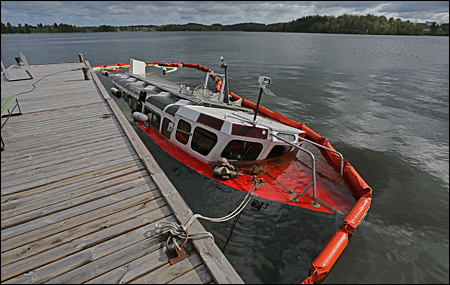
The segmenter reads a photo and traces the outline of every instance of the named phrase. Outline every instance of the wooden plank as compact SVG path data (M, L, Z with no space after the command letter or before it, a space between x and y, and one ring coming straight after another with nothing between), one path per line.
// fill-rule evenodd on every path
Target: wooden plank
M147 185L141 185L141 186L106 197L99 199L74 207L68 209L64 211L53 214L27 222L21 224L14 227L3 226L5 229L2 228L1 235L1 239L3 240L11 238L20 234L25 233L44 226L48 225L49 221L55 223L71 217L74 217L89 211L96 208L100 208L112 204L118 200L126 198L130 196L135 196L141 194L147 194L153 189Z
M108 160L104 163L96 161L91 161L83 165L78 164L66 169L68 171L59 170L43 173L39 173L35 175L35 177L24 178L23 181L18 181L16 182L20 184L15 184L16 181L11 181L2 184L1 195L7 195L24 191L32 191L33 188L42 186L64 180L64 179L73 178L77 176L103 168L116 165L127 162L131 160L135 160L136 156L129 157L131 156L121 155L123 156L106 157L102 155L102 159Z
M6 161L11 158L15 158L30 157L30 156L44 153L52 152L56 150L61 151L75 147L79 146L86 145L97 142L102 142L107 141L112 138L117 137L117 134L112 133L107 131L100 131L94 134L84 134L74 137L69 137L59 138L52 143L49 143L45 145L35 146L31 144L25 144L21 146L17 146L11 145L13 149L15 148L14 152L10 151L6 151L2 152L1 161L2 163Z
M2 267L2 283L43 283L64 273L68 272L140 241L148 239L155 240L159 243L166 237L160 234L147 238L148 233L154 233L156 221L174 221L173 216L167 216L171 211L166 207L162 208L148 213L148 217L143 219L144 222L149 221L151 223L144 223L139 220L135 220L127 221L118 225L88 236L67 245L63 245L57 248L58 252L50 251L54 254L48 254L46 251L39 255L40 258L34 258L34 262L30 262L30 259L26 259L27 262L18 262ZM106 237L110 237L105 241L100 243L97 242L105 240ZM31 270L30 274L22 274ZM134 225L129 225L134 222Z
M69 128L72 126L82 126L86 124L90 119L92 126L113 125L115 124L110 119L102 119L103 113L108 113L107 109L102 112L97 111L95 114L81 115L84 117L81 119L67 118L68 116L64 114L65 118L60 117L50 118L52 120L40 120L40 117L33 117L34 121L22 124L15 124L16 117L11 118L9 123L8 123L7 127L4 127L3 134L13 137L14 136L23 136L27 134L37 133L33 135L39 135L38 131L39 132L47 131L48 132L52 129L60 129ZM61 116L59 113L57 116ZM97 120L101 118L102 120Z
M107 141L107 143L99 142L83 146L79 146L71 148L66 151L62 151L57 150L54 152L49 152L37 155L33 155L31 160L30 157L23 159L16 159L12 161L5 162L6 170L1 172L1 177L6 176L31 170L45 163L47 166L59 163L66 160L72 159L76 159L76 155L77 155L81 152L85 154L99 152L110 151L117 148L127 146L131 146L130 144L122 139L122 137L117 137Z
M52 129L60 129L69 128L72 126L84 126L90 119L92 125L99 126L106 125L104 124L114 125L114 122L111 122L111 119L102 119L103 114L108 112L107 110L97 111L87 114L88 113L82 114L76 118L72 118L66 114L56 114L54 118L48 118L50 119L45 121L43 120L41 121L39 117L35 117L33 122L28 123L20 125L14 124L14 120L11 120L11 126L9 123L7 128L5 127L4 133L13 136L17 136L22 134L26 132L31 133L38 131L48 131ZM56 117L58 116L65 116L63 117Z
M73 106L54 110L22 114L17 120L13 119L11 120L11 124L7 123L9 127L16 126L27 126L40 125L45 122L53 123L55 120L62 121L71 121L75 118L72 116L67 116L67 114L79 114L84 116L96 111L106 111L110 110L108 106L103 103L105 102L98 102L96 103L86 104L82 106Z
M166 205L165 201L160 197L159 192L160 191L154 190L152 199L109 216L107 216L97 220L89 221L71 229L37 240L31 242L2 253L1 258L1 262L2 266L24 259L55 247L72 241L83 236L103 230L105 228L114 226L125 221L162 207Z
M64 200L54 204L47 205L45 201L40 201L37 206L38 208L34 210L28 211L27 207L23 210L27 212L20 214L16 214L14 210L14 215L4 215L7 217L3 217L3 211L2 214L2 218L1 222L2 228L9 227L53 214L66 210L79 205L116 194L145 184L152 185L151 180L143 178L137 178L131 181L110 187L106 187L94 192L90 192L76 197L68 197L68 200ZM140 172L139 174L136 176L140 176Z
M29 101L21 99L21 108L25 113L32 112L36 112L54 110L60 109L61 105L68 106L82 106L86 103L92 103L101 102L101 98L92 97L93 94L86 94L82 96L68 96L68 98L63 98L59 95L54 99L50 98L47 100L42 100L36 101L38 100Z
M158 234L143 240L113 253L76 269L56 277L46 282L52 284L67 284L65 283L78 284L88 282L92 282L92 279L96 279L96 284L111 284L112 279L117 279L115 283L126 282L136 274L140 274L141 270L148 271L152 270L155 266L160 267L168 264L168 260L167 256L164 252L165 250L164 245L167 237L163 234ZM106 273L106 276L102 278L100 283L98 276ZM158 239L158 243L154 242L156 236ZM123 274L124 266L126 272Z
M117 267L111 271L105 272L97 277L89 280L84 283L91 284L122 284L130 282L130 281L139 277L149 271L162 266L168 262L167 256L165 254L165 249L164 244L166 240L166 236L155 250L141 257L126 263L121 266Z
M75 144L84 139L103 138L105 139L112 136L117 137L118 135L113 128L95 127L95 126L89 131L77 130L74 132L69 132L65 134L60 134L55 136L51 136L51 135L46 138L30 138L29 140L17 138L14 138L9 142L10 148L6 154L5 152L5 159L8 157L13 156L16 151L22 153L26 151L38 151L44 149L54 149L60 147L67 148L69 144Z
M133 196L100 208L94 209L89 212L83 213L77 216L67 218L62 220L57 223L51 223L39 228L35 228L30 231L14 236L13 238L2 240L2 246L1 248L2 252L13 249L28 243L31 243L49 236L66 231L90 221L100 220L105 217L111 216L116 213L137 205L142 205L152 200L157 197L153 190L151 192L139 195Z
M59 89L55 89L55 87L51 85L47 88L43 88L41 87L30 93L20 95L20 102L26 104L48 102L46 103L57 102L65 102L60 105L60 109L68 106L70 106L65 103L75 101L74 99L90 97L93 99L97 99L99 103L102 101L95 89L92 88L92 86L68 85L63 85L61 84ZM83 101L78 103L84 103Z
M61 118L55 118L55 120L47 122L38 121L34 124L28 123L25 125L13 125L13 120L7 128L5 126L4 134L10 137L31 136L40 136L44 132L52 134L50 131L54 129L55 133L60 130L68 132L72 126L77 128L90 126L85 130L90 132L89 127L100 127L104 126L108 127L115 126L115 122L109 118L105 119L102 118L104 112L98 112L89 116L85 116L81 119L76 120L68 118L66 121Z
M72 94L72 96L78 96L84 93L92 93L93 90L96 91L95 88L92 88L92 83L88 81L84 80L84 78L67 80L66 77L60 78L65 80L58 80L58 77L53 78L59 82L51 82L43 80L39 82L36 88L32 92L26 93L20 96L26 99L38 100L45 99L49 96L53 96L53 94L59 94L64 95Z
M97 159L101 159L102 154L110 156L117 155L121 153L127 153L131 154L130 149L124 146L122 141L121 144L116 143L112 145L98 146L92 150L79 149L77 152L70 155L60 156L54 156L52 161L48 159L52 156L44 158L47 159L36 163L23 165L19 167L14 164L10 171L5 171L2 176L2 182L7 182L16 179L21 179L23 176L34 175L47 172L54 170L60 170L61 167L65 168L74 165ZM16 174L13 176L9 174Z
M33 194L27 197L18 200L7 202L2 205L1 219L4 220L11 217L20 215L24 213L29 213L34 210L52 206L53 207L59 203L74 199L87 195L99 195L103 191L115 187L133 187L145 183L153 183L152 179L146 174L134 171L130 173L127 168L127 172L120 176L116 176L112 179L99 183L85 187L79 188L75 191L71 190L67 191L48 191L38 194ZM48 214L49 210L45 210L46 214ZM75 205L75 200L71 203Z
M79 118L78 119L64 122L59 120L55 121L48 125L40 124L38 126L32 127L28 124L25 128L11 127L5 130L4 134L8 134L9 138L22 137L28 138L33 137L46 137L50 134L58 133L61 137L65 133L71 133L75 130L84 128L84 130L90 131L89 128L93 126L103 127L107 128L115 125L113 121L109 119L102 119L102 113L98 112L92 116ZM63 132L63 134L59 133Z
M96 152L100 155L108 150L112 154L129 153L133 150L129 143L125 143L124 141L119 139L112 142L109 140L102 142L96 141L92 144L87 144L86 152L83 152L83 146L76 144L74 147L66 149L53 148L53 152L50 151L39 153L40 163L41 167L45 167L57 163L62 163L62 161L70 161L79 158L86 157L89 150L92 154ZM34 157L32 150L29 153L28 157L22 157L16 161L23 165L20 167L32 167L40 164L31 161ZM1 163L5 165L5 169L9 169L11 170L20 168L14 163L14 159L6 159ZM51 162L47 160L52 157L52 152L54 155L56 161ZM15 174L19 174L25 170L25 168L21 171L15 172ZM116 135L116 139L123 137ZM108 149L106 151L102 148ZM70 152L73 155L69 155Z
M1 195L6 195L19 192L24 191L30 190L36 187L48 184L69 178L70 178L93 171L110 166L116 165L136 159L136 156L118 155L113 157L101 156L101 158L106 160L108 163L96 161L90 161L82 166L78 164L69 168L52 172L40 173L36 175L36 177L32 176L21 181L17 181L19 184L13 183L16 181L7 182L1 184Z
M8 126L4 128L4 133L10 135L15 135L20 134L26 132L30 132L42 130L47 130L55 127L55 126L60 128L63 126L69 127L72 125L85 123L85 122L73 119L72 115L63 114L59 113L60 114L54 114L52 117L48 116L43 117L30 116L30 114L24 114L20 117L28 115L30 120L30 121L19 123L19 117L13 117L8 124ZM108 113L107 109L97 110L97 113L88 112L79 115L86 119L100 118L104 113ZM106 123L106 119L105 122L99 122L95 125L100 125Z
M188 257L188 258L181 261L173 265L167 263L161 267L132 281L128 282L130 284L165 284L182 275L188 272L194 268L200 265L202 261L201 257L197 254L196 254Z
M13 215L17 215L43 207L43 205L53 205L62 201L68 200L72 197L76 198L76 197L97 191L103 188L117 186L133 180L137 177L143 177L145 181L149 180L153 183L151 179L148 179L147 173L143 173L142 169L146 169L142 166L136 166L131 169L129 168L107 175L109 177L96 180L91 180L91 183L82 182L80 187L75 186L60 188L53 190L37 193L30 193L30 195L2 203L1 208L2 209L1 216L2 220L12 216ZM77 188L76 192L72 191ZM99 181L96 183L93 181Z
M98 169L94 171L83 174L62 180L39 186L32 189L34 191L24 191L17 193L12 193L8 195L1 195L2 208L4 204L7 208L7 202L13 202L22 198L34 195L39 195L44 192L55 193L50 191L61 191L61 193L68 191L72 191L78 187L85 187L92 185L96 183L100 183L111 177L110 175L116 173L119 175L121 170L129 168L131 172L135 171L135 167L141 168L142 164L135 160L131 160L131 161L103 168Z
M171 281L167 282L167 284L206 284L212 281L213 281L205 265L201 265L197 267L196 267L192 270Z
M20 145L35 144L39 143L39 145L50 142L56 138L64 138L73 137L77 135L82 135L82 127L86 128L84 131L88 133L103 132L111 132L116 133L121 131L117 129L117 124L109 118L106 119L102 119L102 121L92 122L90 124L86 121L75 124L71 123L66 125L55 125L61 130L57 133L51 133L49 129L40 128L36 129L36 133L34 135L32 129L30 128L23 130L18 129L16 130L12 127L5 130L4 134L8 134L11 138L12 141L17 142L13 146L18 145L20 148ZM46 138L42 138L42 132L48 132L51 136ZM28 133L34 136L30 137L26 135ZM25 137L29 137L28 140L19 137ZM103 114L98 114L99 119ZM73 125L73 129L69 128Z
M86 65L83 63L76 64L72 64L54 65L53 67L33 66L30 65L28 69L32 73L34 78L31 80L12 82L3 82L4 88L2 91L2 95L9 96L17 94L21 92L25 92L30 90L31 85L37 83L37 87L43 85L50 83L61 83L61 81L69 77L80 81L84 79L84 77L81 70L72 70ZM51 67L54 70L50 70Z

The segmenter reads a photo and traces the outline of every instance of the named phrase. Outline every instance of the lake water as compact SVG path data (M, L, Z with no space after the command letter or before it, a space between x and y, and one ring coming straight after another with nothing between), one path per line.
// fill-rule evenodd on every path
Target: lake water
M278 97L262 97L262 105L306 125L317 133L327 138L334 147L343 154L373 190L373 201L367 215L350 239L348 245L323 283L449 283L449 37L436 37L224 32L156 32L150 33L41 34L1 35L1 57L5 67L15 64L14 58L22 51L30 64L56 62L77 61L80 53L93 65L128 63L131 58L147 61L169 61L197 63L219 72L220 56L224 57L229 67L230 90L256 103L258 93L257 79L261 74L273 79L269 87ZM236 220L218 224L200 220L207 230L212 232L218 245L246 283L299 283L308 276L311 262L343 221L336 219L322 219L316 222L317 216L273 202L256 199ZM163 154L157 154L161 165L193 211L209 217L221 217L233 211L243 198L242 193L218 186L173 162Z

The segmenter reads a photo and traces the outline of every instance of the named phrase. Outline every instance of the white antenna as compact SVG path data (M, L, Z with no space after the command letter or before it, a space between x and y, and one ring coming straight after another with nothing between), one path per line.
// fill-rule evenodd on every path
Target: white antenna
M260 103L262 92L264 91L265 94L277 97L276 96L273 92L266 88L266 86L270 84L272 80L271 79L271 78L264 76L260 76L258 79L259 84L260 82L259 88L260 86L260 91L254 116L253 121L253 125L255 125L256 121L256 119Z
M221 55L220 60L221 58L221 64L220 68L224 69L224 83L223 81L224 89L224 94L225 92L223 99L223 103L227 104L228 106L229 102L229 97L228 99L229 93L229 86L227 69L227 65L224 61L223 57Z

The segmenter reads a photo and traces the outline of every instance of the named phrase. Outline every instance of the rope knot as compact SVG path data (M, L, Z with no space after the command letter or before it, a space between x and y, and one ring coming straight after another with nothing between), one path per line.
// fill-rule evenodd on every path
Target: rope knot
M212 234L208 232L204 232L198 233L188 234L187 229L197 218L201 218L209 221L216 222L223 222L235 217L241 212L242 212L246 205L254 198L255 194L259 187L265 184L265 182L262 178L257 180L256 175L249 181L253 182L246 195L244 199L241 203L233 212L226 216L219 218L213 218L205 217L199 214L195 214L187 221L185 225L181 225L174 222L160 222L156 223L155 227L159 229L168 229L173 237L176 237L180 239L199 239L208 237L212 238L214 243L214 238Z

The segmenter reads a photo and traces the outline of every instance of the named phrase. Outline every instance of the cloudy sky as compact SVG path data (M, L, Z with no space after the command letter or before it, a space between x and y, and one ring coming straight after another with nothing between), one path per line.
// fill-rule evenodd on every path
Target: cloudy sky
M369 14L380 16L399 18L413 22L435 21L439 23L449 23L449 1L1 1L1 22L6 24L8 22L15 26L26 23L31 25L42 24L64 23L77 26L90 26L109 25L113 26L178 24L197 23L208 25L219 23L224 25L249 22L269 24L294 20L307 15L327 15L338 16L344 14L364 15Z

